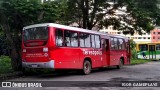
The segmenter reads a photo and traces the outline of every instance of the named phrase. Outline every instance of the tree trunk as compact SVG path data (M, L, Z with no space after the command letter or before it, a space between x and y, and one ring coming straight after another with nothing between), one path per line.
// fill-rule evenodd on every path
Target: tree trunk
M0 24L4 33L6 34L6 37L10 44L11 45L7 45L10 46L11 52L10 57L11 55L11 64L13 69L17 71L17 70L21 70L21 62L19 49L18 51L16 46L18 46L16 44L18 43L14 42L12 35L11 37L10 28L8 22L8 20L4 13L0 10Z

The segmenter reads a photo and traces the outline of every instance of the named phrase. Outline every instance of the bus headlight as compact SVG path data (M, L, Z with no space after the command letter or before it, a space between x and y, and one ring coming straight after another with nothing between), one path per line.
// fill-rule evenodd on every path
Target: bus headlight
M48 48L43 48L43 52L48 52Z

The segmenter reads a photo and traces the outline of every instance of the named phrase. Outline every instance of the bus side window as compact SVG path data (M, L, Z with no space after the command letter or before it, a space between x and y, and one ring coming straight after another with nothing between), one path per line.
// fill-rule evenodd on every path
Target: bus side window
M96 48L100 48L101 47L100 44L100 36L99 35L95 35L95 42Z
M156 50L160 50L160 44L156 44Z
M106 51L109 50L109 39L104 40L106 41Z
M114 38L111 37L111 49L115 49L114 46L115 48L114 43Z
M119 38L118 41L119 50L120 49L125 49L123 39Z
M92 48L95 48L95 35L91 35L91 44Z
M64 43L66 47L70 47L71 45L71 31L65 30L64 33L64 41L65 39Z
M60 29L56 29L56 45L59 46L63 46L63 31Z
M71 32L71 46L74 47L78 47L78 33L76 32Z
M102 42L102 49L107 51L109 47L108 46L109 42L108 44L108 39L103 39L101 40Z
M102 46L102 50L105 50L106 46L105 48L105 39L103 39L101 40Z

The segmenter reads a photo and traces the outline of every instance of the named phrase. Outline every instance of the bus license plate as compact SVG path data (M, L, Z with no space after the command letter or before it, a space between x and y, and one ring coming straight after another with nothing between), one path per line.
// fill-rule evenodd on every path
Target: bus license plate
M39 66L37 65L32 65L32 68L37 68Z

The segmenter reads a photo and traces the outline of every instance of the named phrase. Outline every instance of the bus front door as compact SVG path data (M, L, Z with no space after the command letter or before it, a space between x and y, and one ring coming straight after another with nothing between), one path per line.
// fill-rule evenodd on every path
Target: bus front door
M102 39L102 57L103 63L102 61L103 65L102 63L103 66L108 66L109 64L109 56L108 58L109 54L109 39Z
M149 59L156 59L156 56L155 45L149 45Z

